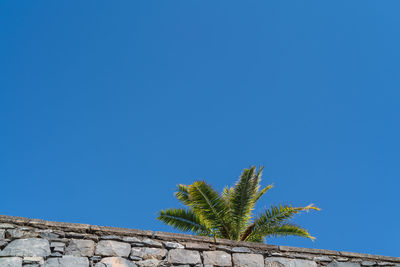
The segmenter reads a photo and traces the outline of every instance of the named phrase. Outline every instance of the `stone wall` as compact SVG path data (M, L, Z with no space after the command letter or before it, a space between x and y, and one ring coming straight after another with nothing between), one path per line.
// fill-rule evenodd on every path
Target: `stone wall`
M4 216L0 215L0 267L68 267L141 267L164 266L197 267L228 266L237 267L366 267L378 266L382 267L389 266L400 267L400 258L355 253L281 246L253 243L241 242L219 239L215 241L211 238L188 235L98 226L82 224L76 224L53 222L17 217Z

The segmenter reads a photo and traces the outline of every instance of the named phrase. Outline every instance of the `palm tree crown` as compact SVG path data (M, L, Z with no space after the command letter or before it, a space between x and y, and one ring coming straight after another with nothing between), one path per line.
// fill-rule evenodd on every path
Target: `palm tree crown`
M210 185L203 181L197 181L190 185L185 185L179 184L175 193L176 198L187 207L186 209L178 208L173 208L161 210L157 219L173 227L182 231L190 231L198 235L230 239L240 241L263 242L266 237L289 236L299 236L314 239L307 230L288 221L295 215L302 211L317 210L321 210L311 204L305 207L294 207L287 205L272 206L255 218L252 213L256 203L267 191L274 186L270 185L260 190L260 184L263 166L257 171L255 165L243 171L239 179L234 187L225 187L221 195L210 186Z

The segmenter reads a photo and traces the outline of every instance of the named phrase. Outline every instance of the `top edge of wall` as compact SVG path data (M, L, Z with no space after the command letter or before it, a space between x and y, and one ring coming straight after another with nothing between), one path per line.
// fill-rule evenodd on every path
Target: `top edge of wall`
M289 253L298 253L311 254L340 256L352 258L357 258L371 260L376 260L400 263L400 257L395 257L349 252L320 249L303 248L299 247L280 246L268 244L248 242L242 242L218 238L215 240L210 237L206 237L184 234L165 232L114 227L93 225L76 223L72 223L49 221L37 219L32 219L23 217L0 215L0 223L9 223L18 225L29 226L42 229L51 229L71 232L104 235L137 236L139 236L167 241L178 241L198 243L204 243L205 245L237 247L245 247L258 250L273 251Z

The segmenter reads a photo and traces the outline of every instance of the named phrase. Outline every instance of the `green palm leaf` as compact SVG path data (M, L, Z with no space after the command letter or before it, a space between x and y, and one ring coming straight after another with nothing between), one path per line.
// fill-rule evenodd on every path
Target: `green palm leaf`
M211 223L211 227L221 232L222 235L226 238L230 238L230 228L228 224L227 215L228 209L222 197L209 185L203 181L197 181L188 187L189 196L191 201L190 206L196 214L200 214L198 215Z
M157 219L179 230L184 231L190 231L200 235L206 235L211 236L211 230L205 221L202 221L192 210L169 208L171 209L161 210Z
M177 190L175 193L175 197L183 204L187 206L189 206L191 202L189 197L188 186L186 185L181 184L177 185Z
M273 188L273 187L272 183L271 185L269 185L261 190L262 191L259 191L255 199L255 203L256 202L268 191Z
M252 168L244 170L235 186L231 195L230 201L232 222L233 226L233 234L232 238L238 240L241 232L251 218L251 213L254 208L255 202L255 198L257 194L259 181L259 177L261 176L262 168L255 174L256 168L252 166Z
M293 207L289 205L285 205L273 206L268 210L267 210L261 215L246 229L241 237L241 240L248 240L259 239L260 237L264 238L270 231L270 229L275 229L280 226L281 226L294 217L294 216L302 211L317 210L321 210L311 204L305 207Z
M311 236L307 230L296 225L288 223L286 223L279 226L274 227L270 228L268 232L265 233L268 238L268 236L276 237L285 236L283 237L290 236L296 236L308 238L315 241L315 237Z
M295 215L303 211L316 210L320 210L311 204L305 207L294 207L287 205L272 206L254 220L252 213L256 203L264 194L274 186L270 185L260 190L261 177L263 169L261 166L257 171L255 165L243 171L234 187L225 187L221 195L204 181L197 181L190 185L185 185L179 184L175 193L176 198L189 209L171 209L161 210L157 219L181 231L190 231L199 235L211 236L236 240L258 242L263 242L266 237L289 236L297 236L314 239L307 230L289 222Z

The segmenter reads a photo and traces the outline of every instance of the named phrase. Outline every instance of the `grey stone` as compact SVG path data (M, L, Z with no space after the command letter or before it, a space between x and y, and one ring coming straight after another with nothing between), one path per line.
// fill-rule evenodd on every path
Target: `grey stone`
M23 259L23 263L25 267L25 264L42 264L40 265L44 264L44 260L43 257L24 257Z
M169 251L168 256L168 262L174 264L196 264L201 263L200 253L198 251L194 251L182 249L173 249Z
M10 240L6 239L0 239L0 249L1 249L7 245Z
M89 257L94 255L94 249L95 245L94 241L90 240L84 240L72 239L66 249L66 255L82 256L86 256Z
M181 244L176 242L164 242L165 247L169 249L172 249L183 248L185 247Z
M137 262L137 265L143 267L155 267L159 266L160 260L154 259L148 259L146 260L145 260Z
M29 238L27 239L18 239L13 241L6 246L3 251L0 252L0 256L14 256L35 257L35 256L42 257L46 257L50 255L50 248L48 240L44 239L36 238Z
M22 267L22 259L18 257L6 257L4 258L0 258L0 266L3 267Z
M236 247L232 248L232 251L238 253L251 253L252 251L252 250L246 247Z
M231 255L223 251L207 251L203 252L204 265L224 266L232 266L232 262Z
M218 250L220 250L228 252L232 252L232 248L224 245L217 245L216 248Z
M149 248L146 247L142 248L132 248L131 251L131 258L134 257L139 257L143 259L156 259L160 260L164 258L166 256L167 252L167 250L166 249L156 248Z
M376 262L368 261L363 261L362 260L361 265L366 266L372 266L376 265Z
M162 247L162 243L152 240L148 238L145 239L140 242L146 245L154 247L160 247L160 248Z
M41 267L40 264L24 264L23 267Z
M98 244L96 248L96 255L109 256L113 256L128 257L131 251L131 247L129 244L121 242L108 240L103 240L98 243Z
M329 267L360 267L360 264L359 263L349 262L337 262L335 261L330 263L326 266Z
M326 256L316 256L318 257L314 257L313 260L319 262L331 262L332 260L330 257Z
M101 236L100 239L105 240L113 240L120 241L124 240L119 236L113 235L103 235L105 236Z
M90 256L90 261L94 262L95 263L99 262L102 258L101 256L92 256L91 258Z
M40 237L48 239L55 239L60 237L60 235L55 233L54 234L52 230L41 230L37 231Z
M95 265L95 267L135 267L136 265L131 262L130 261L120 257L106 257L108 258L103 258L100 262Z
M53 249L53 252L57 252L64 253L64 249L66 248L63 247L53 247L52 251Z
M0 223L0 229L13 229L16 227L14 225L6 223Z
M8 229L7 232L11 238L11 239L22 238L28 238L39 237L39 233L29 231L18 229Z
M20 230L25 231L32 231L36 228L28 227L19 227Z
M61 257L63 258L49 258L42 267L89 267L89 262L88 258L84 257L66 256Z
M396 267L400 267L400 263L396 265L392 262L378 262L378 266L391 266L395 265Z
M6 230L4 229L0 229L0 239L5 239L5 234Z
M51 242L50 245L50 247L65 247L65 243L61 242Z
M66 232L65 235L65 237L72 238L84 238L88 235L83 233L70 232Z
M140 243L141 241L141 240L135 237L124 237L121 239L125 242L134 243Z
M316 262L308 260L300 259L293 259L278 257L269 257L265 258L265 267L317 267L317 266Z
M198 250L202 251L206 250L210 250L210 245L208 244L201 243L197 243L187 242L189 243L185 243L185 247L188 249Z
M235 267L264 267L264 259L262 255L260 254L252 254L238 253L234 253L233 256L233 263Z
M52 257L59 257L63 256L63 253L58 252L54 252L49 255Z
M296 252L292 253L288 253L284 256L288 256L288 254L290 258L305 259L309 260L313 260L315 256L315 255L310 254L306 253L299 253Z

